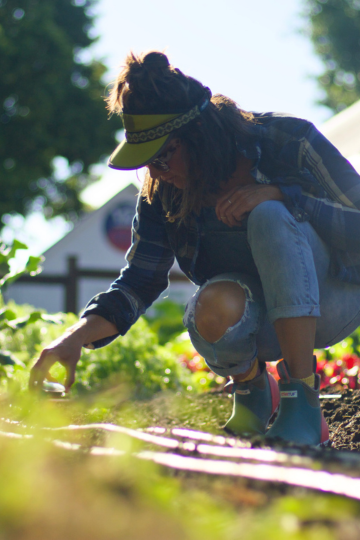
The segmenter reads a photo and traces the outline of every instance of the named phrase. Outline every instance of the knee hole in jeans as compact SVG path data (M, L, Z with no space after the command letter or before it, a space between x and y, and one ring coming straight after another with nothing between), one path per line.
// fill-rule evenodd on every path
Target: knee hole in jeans
M196 327L200 335L209 343L213 343L219 340L226 332L231 327L238 323L244 314L246 301L245 293L242 287L237 283L229 281L219 281L210 284L203 289L198 298L195 310L195 321Z

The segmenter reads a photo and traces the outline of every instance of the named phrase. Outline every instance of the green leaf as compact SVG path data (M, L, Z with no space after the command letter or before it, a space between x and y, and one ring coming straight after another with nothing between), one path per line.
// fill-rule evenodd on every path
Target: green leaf
M15 356L10 352L5 350L0 350L0 364L3 365L16 365L25 368L25 364L22 362Z
M41 320L47 323L58 324L62 324L62 320L59 315L51 315L45 314L39 311L34 311L28 316L10 320L3 322L3 328L8 328L14 331L21 329L40 320Z
M46 259L42 256L30 256L24 268L15 272L10 272L5 275L0 281L0 289L8 286L12 283L16 281L20 277L26 273L28 273L32 276L39 274L42 270L42 267L39 265Z
M16 313L12 310L6 307L0 310L0 321L4 320L4 319L9 321L12 320L16 319Z
M8 323L7 327L16 330L23 328L29 324L34 323L43 317L40 311L35 311L28 315L28 316L16 319Z
M25 269L29 274L33 276L39 274L42 270L41 264L45 259L45 257L41 256L30 256L27 262Z
M14 239L13 243L9 251L8 255L8 259L11 259L15 257L17 250L27 250L28 248L29 247L25 244L16 239Z
M0 289L4 288L8 286L13 282L17 280L20 277L27 272L24 270L23 270L15 272L11 272L5 275L0 281Z
M43 320L45 322L53 324L63 324L64 320L64 315L62 314L51 315L45 314L41 314L41 320Z
M33 311L29 316L26 324L30 324L35 322L42 318L42 313L38 311Z

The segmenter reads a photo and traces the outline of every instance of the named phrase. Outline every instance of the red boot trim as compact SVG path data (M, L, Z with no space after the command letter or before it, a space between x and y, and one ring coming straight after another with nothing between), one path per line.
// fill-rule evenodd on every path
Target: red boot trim
M271 374L267 373L270 388L272 403L272 415L278 409L280 401L280 393L279 389L278 384L274 378Z
M280 360L277 364L276 366L278 374L281 380L281 382L286 383L290 383L290 375L288 366L285 360Z

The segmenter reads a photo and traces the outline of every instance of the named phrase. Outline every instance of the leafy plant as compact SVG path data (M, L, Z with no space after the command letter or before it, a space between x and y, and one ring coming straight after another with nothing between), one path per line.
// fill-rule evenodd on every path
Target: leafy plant
M183 310L182 306L168 299L154 304L144 316L145 320L147 320L152 330L157 333L160 344L165 344L177 336L184 332L184 326L182 321L183 317Z
M27 246L18 240L14 240L13 245L8 246L0 242L0 268L3 274L0 280L0 345L4 344L6 332L12 337L17 330L22 330L28 325L33 324L38 321L55 323L59 322L59 318L55 316L51 316L36 310L29 309L27 315L19 317L17 311L11 305L5 304L2 293L7 286L14 282L21 276L25 274L35 275L41 272L41 262L45 259L41 256L29 256L27 261L23 267L15 271L11 270L11 263L16 256L18 250L26 250ZM13 377L14 366L25 368L24 364L17 356L14 352L0 348L0 364L2 367L0 376L4 376L8 379Z
M158 392L165 390L194 392L209 388L214 384L213 375L202 371L206 365L193 348L188 337L178 334L184 331L181 307L168 301L155 307L152 316L140 319L125 336L114 341L106 347L84 353L78 365L76 382L74 386L74 394L101 391L111 386L126 383L133 396L137 398L148 398ZM0 363L2 367L0 374L3 380L2 386L23 391L27 386L26 378L20 373L46 345L61 335L67 327L75 323L77 319L74 315L61 313L52 315L34 309L30 306L18 306L12 302L5 305L1 296L0 323ZM1 290L25 273L36 275L41 269L42 257L30 257L22 269L15 271L11 271L12 261L18 250L28 248L16 239L11 247L1 244L0 249L0 264L4 274L0 282ZM55 365L50 372L58 381L64 378L64 369L59 365ZM43 323L53 323L51 326Z

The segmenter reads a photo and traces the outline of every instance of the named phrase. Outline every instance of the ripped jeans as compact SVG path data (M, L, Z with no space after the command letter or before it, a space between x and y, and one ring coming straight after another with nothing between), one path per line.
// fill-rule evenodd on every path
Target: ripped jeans
M247 229L243 239L238 245L238 249L250 250L259 276L247 274L245 268L240 271L222 273L210 279L202 285L188 303L185 310L184 323L188 330L194 347L201 354L212 371L224 377L244 373L251 367L256 357L263 362L279 360L282 356L273 324L276 319L308 316L317 317L315 348L323 348L334 344L344 339L360 325L360 286L339 281L329 276L329 249L317 234L309 222L297 222L282 202L276 201L266 201L257 206L249 215ZM199 295L204 288L217 281L233 281L243 288L246 297L245 310L241 319L214 343L208 342L198 333L195 322L195 310ZM230 261L234 243L227 246L223 235L221 248L224 258L228 252Z

